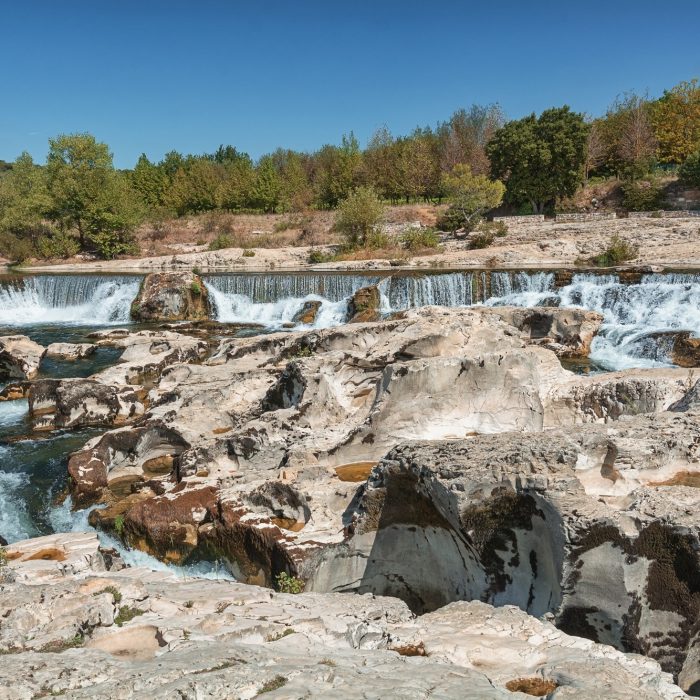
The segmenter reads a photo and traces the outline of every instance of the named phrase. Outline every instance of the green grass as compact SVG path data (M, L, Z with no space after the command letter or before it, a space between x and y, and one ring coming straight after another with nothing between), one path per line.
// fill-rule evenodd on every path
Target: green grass
M139 609L131 606L125 605L120 608L118 614L114 619L114 623L121 627L125 623L130 621L136 617L144 614L145 611Z

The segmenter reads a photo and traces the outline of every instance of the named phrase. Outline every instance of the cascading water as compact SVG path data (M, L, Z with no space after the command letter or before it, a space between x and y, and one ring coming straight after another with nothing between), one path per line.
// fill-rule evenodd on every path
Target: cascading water
M639 284L625 285L615 275L603 276L582 274L574 276L570 285L560 290L561 306L579 306L602 313L606 319L593 343L591 357L604 366L613 369L632 367L664 366L670 364L668 353L670 345L667 338L656 338L657 334L688 330L694 335L700 334L700 277L692 275L645 275Z
M124 323L129 321L130 306L139 291L140 277L131 276L63 275L59 276L37 275L0 281L0 325L19 326L38 324L91 325Z
M330 274L320 274L308 275L299 274L295 275L218 275L209 277L204 281L214 305L217 321L236 323L258 323L270 328L278 328L290 323L307 302L316 301L321 304L314 323L314 327L327 327L342 324L347 316L347 299L356 291L362 287L379 282L379 278L356 275Z

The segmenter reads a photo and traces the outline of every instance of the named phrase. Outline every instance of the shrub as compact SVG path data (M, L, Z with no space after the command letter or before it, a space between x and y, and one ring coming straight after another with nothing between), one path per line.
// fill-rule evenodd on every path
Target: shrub
M309 253L308 260L309 264L318 264L328 262L334 259L333 254L330 254L318 249L312 249Z
M364 246L368 244L368 239L376 233L385 215L385 208L375 190L370 187L360 187L355 190L344 200L339 205L335 220L334 229L344 235L351 246Z
M691 154L681 166L678 171L680 183L692 187L700 187L700 149Z
M20 238L10 233L0 233L0 251L2 251L2 255L6 257L13 262L22 263L37 255L30 241L25 239Z
M125 623L130 621L136 617L144 614L144 611L137 608L126 605L121 607L120 608L118 613L114 620L115 624L120 627Z
M439 236L434 228L420 228L409 228L401 237L401 242L410 250L419 250L423 248L437 248L440 241Z
M623 198L622 202L623 207L629 211L652 211L660 208L662 200L662 191L659 185L655 182L651 180L636 180L624 182L622 186Z
M495 239L495 235L492 231L486 230L478 230L471 238L469 242L470 248L475 249L484 249L492 245Z
M209 245L209 250L214 251L233 247L233 243L230 235L226 233L219 233L213 240Z
M479 222L475 220L471 226L467 228L465 224L465 220L461 212L453 207L448 207L438 218L436 225L439 230L451 232L453 233L459 229L464 228L469 232L475 228Z
M77 254L80 250L80 244L76 238L66 233L57 233L52 235L45 235L40 237L37 242L37 250L40 256L46 258L68 258Z
M261 688L257 695L261 695L282 688L287 682L287 678L281 675L277 675L272 679L264 683Z
M122 535L124 528L124 515L117 515L114 520L114 528L117 534L120 536ZM132 316L134 313L133 304L132 306Z
M247 258L256 256L255 255L255 251L250 249L246 249L242 252L243 257L247 257Z
M198 281L194 280L190 285L190 290L193 295L198 296L202 294L202 288Z
M508 227L506 223L502 221L497 222L493 221L488 222L484 222L479 226L480 230L489 232L493 233L495 237L505 237L508 232Z
M298 594L304 591L305 585L304 581L283 571L284 572L279 573L276 579L277 590L283 593Z
M377 228L368 234L364 243L364 248L376 250L389 247L392 244L387 235Z
M122 595L120 591L114 586L108 586L96 592L92 595L96 596L100 595L104 593L111 593L112 597L115 604L119 604L122 599Z
M638 252L637 247L625 241L616 234L611 237L608 248L599 255L593 258L591 262L596 265L602 267L608 267L618 265L637 256Z

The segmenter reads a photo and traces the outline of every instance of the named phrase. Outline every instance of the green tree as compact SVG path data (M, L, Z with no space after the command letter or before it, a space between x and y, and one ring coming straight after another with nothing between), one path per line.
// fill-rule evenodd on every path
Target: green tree
M251 201L255 178L255 173L251 159L248 156L225 161L223 165L223 177L217 192L217 202L219 207L231 211L238 211L252 206Z
M223 167L206 158L191 158L184 162L174 175L167 199L168 204L180 215L210 211L217 207L217 199L219 188L223 179Z
M700 188L700 149L691 154L681 166L679 170L679 178L682 184L692 187L696 187Z
M503 183L497 180L493 181L484 175L474 175L467 164L457 164L449 175L443 176L443 189L447 196L450 205L441 223L450 230L461 228L471 232L481 221L486 212L499 206L502 202L505 190Z
M0 181L0 229L21 238L28 240L33 244L48 229L46 218L52 202L48 192L45 171L34 164L31 156L24 151L14 163L12 168Z
M585 123L583 115L572 112L568 106L545 110L538 118L533 114L520 120L509 122L495 133L487 148L487 154L490 159L492 178L504 180L506 187L506 201L513 204L530 203L534 212L541 213L559 198L573 195L583 179L583 175L589 126Z
M439 167L431 133L416 130L412 136L396 142L397 156L394 169L394 176L396 181L395 192L405 198L407 204L411 199L422 198L429 198L437 189L436 185L439 180Z
M291 150L278 149L271 155L280 179L279 206L280 211L303 211L309 207L313 199L313 192L305 164L304 155Z
M277 208L279 204L281 191L281 180L274 163L272 156L266 155L260 159L255 170L255 174L251 196L251 203L254 208L260 209L266 212L274 212Z
M343 135L341 146L325 146L314 156L315 166L315 178L317 189L317 198L320 206L330 208L337 206L340 201L348 196L351 190L359 184L362 174L362 154L357 140L352 132L347 136Z
M141 154L134 169L131 174L132 183L134 188L146 206L152 209L156 209L164 205L166 199L166 195L170 185L170 179L164 168L151 162L145 154Z
M350 193L347 198L340 203L335 220L335 229L344 235L351 246L365 246L372 234L376 233L385 216L385 207L374 189L366 186L361 186Z
M81 247L85 248L88 242L92 243L103 256L111 257L127 250L132 243L132 231L141 219L143 214L125 177L115 171L107 145L96 141L93 135L84 133L59 136L49 141L50 146L46 168L49 194L51 198L50 216L65 232L75 229L78 233Z

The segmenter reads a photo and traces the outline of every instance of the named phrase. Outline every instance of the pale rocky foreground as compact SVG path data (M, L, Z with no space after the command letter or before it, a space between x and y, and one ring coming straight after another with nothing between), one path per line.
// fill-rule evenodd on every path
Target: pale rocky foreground
M480 602L458 602L417 618L401 600L370 595L316 594L283 595L264 588L222 581L177 579L173 575L135 568L107 571L94 534L72 534L15 543L9 550L13 559L3 574L0 601L0 698L11 700L56 696L75 698L252 698L261 695L272 698L503 698L528 697L508 690L505 685L521 679L546 679L559 687L553 697L602 697L634 700L685 697L656 662L566 634L512 606L496 608ZM126 622L127 610L138 613Z

